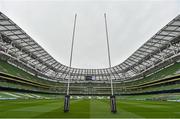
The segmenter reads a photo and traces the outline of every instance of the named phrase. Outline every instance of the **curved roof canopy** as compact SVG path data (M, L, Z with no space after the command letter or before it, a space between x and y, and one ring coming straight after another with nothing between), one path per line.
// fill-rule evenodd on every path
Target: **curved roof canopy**
M1 43L0 50L8 54L22 62L26 63L29 67L33 67L33 68L47 76L55 78L60 80L67 79L69 72L71 73L71 77L76 80L84 80L84 76L91 75L95 76L96 80L108 80L108 76L112 76L112 78L116 80L129 79L138 75L150 69L161 62L163 62L168 58L173 57L179 55L180 49L180 15L179 15L171 21L165 26L161 29L153 36L122 63L116 66L110 68L100 69L86 69L70 68L64 65L57 61L49 54L34 40L26 33L16 24L6 16L0 12L0 32L1 36L0 43Z

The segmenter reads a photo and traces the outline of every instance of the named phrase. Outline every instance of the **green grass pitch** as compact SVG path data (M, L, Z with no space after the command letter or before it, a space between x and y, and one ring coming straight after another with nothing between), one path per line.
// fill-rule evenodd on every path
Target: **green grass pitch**
M59 117L66 118L73 118L71 117L80 118L121 118L119 117L128 118L176 118L180 118L180 103L176 102L172 102L144 101L139 101L121 100L117 100L117 108L118 112L114 114L110 112L109 101L109 100L82 99L76 100L71 100L70 112L66 113L63 112L63 99L56 99L52 100L8 100L0 101L0 118L14 118L12 117L19 118L21 117L26 118L61 118Z

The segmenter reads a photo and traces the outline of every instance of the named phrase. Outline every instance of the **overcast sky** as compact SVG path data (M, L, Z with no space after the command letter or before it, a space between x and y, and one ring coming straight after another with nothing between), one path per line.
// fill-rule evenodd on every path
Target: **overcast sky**
M108 67L108 62L106 40L104 21L103 13L107 13L108 29L109 32L110 48L112 64L113 66L121 63L143 44L159 30L171 20L179 14L180 14L180 0L138 0L123 0L115 1L111 0L107 1L96 1L98 0L90 1L83 0L81 1L68 1L48 0L44 1L40 0L18 0L0 0L0 10L10 18L26 32L60 63L67 65L69 65L70 48L71 44L74 15L77 12L77 24L75 36L74 52L73 57L72 67L81 68L103 68Z

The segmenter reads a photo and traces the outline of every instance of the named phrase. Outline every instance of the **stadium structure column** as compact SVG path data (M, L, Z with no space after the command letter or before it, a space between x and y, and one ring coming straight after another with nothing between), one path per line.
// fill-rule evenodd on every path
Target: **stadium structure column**
M2 42L2 35L0 33L0 42Z
M75 14L74 23L73 31L72 38L71 51L70 58L69 71L69 75L67 87L67 92L65 96L64 103L64 112L69 112L70 106L70 97L69 90L70 86L71 74L71 70L70 72L72 63L73 50L74 42L75 32L76 22L77 14Z
M110 78L111 89L110 104L111 112L116 113L117 112L116 105L116 100L113 89L113 84L112 79L110 74L109 78ZM107 22L106 13L104 13L105 23L106 33L107 45L108 53L109 67L111 70L111 60L110 53L109 40L108 31Z
M1 32L0 35L0 43L3 43L3 38Z

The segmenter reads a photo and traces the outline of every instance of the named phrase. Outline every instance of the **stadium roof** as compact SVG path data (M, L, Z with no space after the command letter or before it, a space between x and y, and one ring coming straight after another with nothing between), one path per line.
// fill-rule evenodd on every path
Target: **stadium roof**
M49 54L34 40L26 33L16 24L6 16L2 13L0 13L0 33L2 38L0 40L1 45L0 48L4 53L8 54L23 62L27 64L27 65L36 69L40 72L50 77L54 77L56 79L63 80L68 78L70 71L71 77L75 80L84 80L84 76L89 75L96 76L96 80L108 80L108 76L110 76L117 81L122 80L129 79L142 73L150 69L156 65L165 61L169 58L179 55L180 49L180 14L160 30L145 43L122 63L118 65L111 68L99 69L88 69L70 68L64 65L57 61Z

